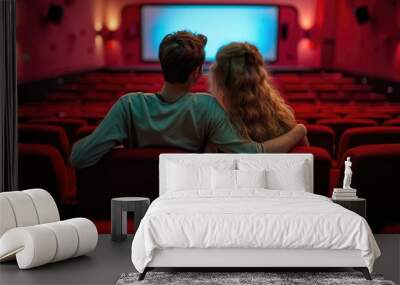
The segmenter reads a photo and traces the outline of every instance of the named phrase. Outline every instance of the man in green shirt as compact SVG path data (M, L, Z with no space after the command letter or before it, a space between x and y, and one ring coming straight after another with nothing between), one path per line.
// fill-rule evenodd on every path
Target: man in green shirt
M141 93L132 93L122 96L114 105L93 133L77 142L73 147L70 160L72 165L79 168L88 167L96 163L115 146L127 141L128 147L149 147L154 146L177 147L193 152L199 152L203 151L207 143L214 144L221 152L244 153L277 152L286 152L303 140L306 134L305 126L299 125L280 137L261 143L257 143L242 138L232 124L224 110L213 96L205 93L190 93L191 88L201 76L205 55L204 47L207 41L205 36L184 31L180 31L166 36L160 44L159 53L159 58L165 83L161 91L155 94Z

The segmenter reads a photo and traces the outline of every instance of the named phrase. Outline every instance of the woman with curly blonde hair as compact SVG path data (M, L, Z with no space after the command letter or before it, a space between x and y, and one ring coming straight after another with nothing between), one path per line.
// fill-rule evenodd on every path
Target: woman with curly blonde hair
M284 101L277 90L272 85L270 76L265 68L263 59L257 48L253 45L248 43L235 42L222 47L218 52L216 56L216 62L211 66L210 87L211 91L219 100L227 112L232 123L239 131L242 137L258 142L262 142L279 136L293 129L296 125L296 121L292 110Z

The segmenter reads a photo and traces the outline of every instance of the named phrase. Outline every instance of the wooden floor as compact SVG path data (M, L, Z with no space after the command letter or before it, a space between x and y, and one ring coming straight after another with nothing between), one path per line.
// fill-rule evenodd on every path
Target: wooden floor
M132 236L123 242L119 243L112 242L109 235L100 235L97 249L89 255L28 270L19 270L15 262L4 263L0 265L0 285L17 284L115 284L122 273L135 271L130 259ZM400 235L375 235L377 241L382 252L382 256L375 262L374 272L383 274L385 278L400 284Z

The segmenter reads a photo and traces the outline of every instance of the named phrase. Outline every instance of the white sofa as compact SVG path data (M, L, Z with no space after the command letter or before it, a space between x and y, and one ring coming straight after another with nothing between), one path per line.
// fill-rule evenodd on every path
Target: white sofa
M60 216L54 200L48 192L42 189L29 189L31 190L20 191L4 192L0 193L0 262L16 259L20 269L27 269L62 260L86 254L94 250L97 244L98 239L98 235L96 227L90 220L83 218L75 218L63 221L60 221Z

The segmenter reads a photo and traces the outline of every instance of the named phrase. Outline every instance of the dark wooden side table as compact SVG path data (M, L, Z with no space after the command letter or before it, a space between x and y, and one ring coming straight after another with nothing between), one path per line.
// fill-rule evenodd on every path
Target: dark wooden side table
M150 199L142 197L122 197L120 198L113 198L111 201L111 236L113 241L124 241L127 237L127 212L133 212L134 216L135 230L139 227L140 222L144 216L150 204Z
M338 204L358 214L364 218L366 219L366 199L362 198L355 198L353 199L332 199L333 202Z

